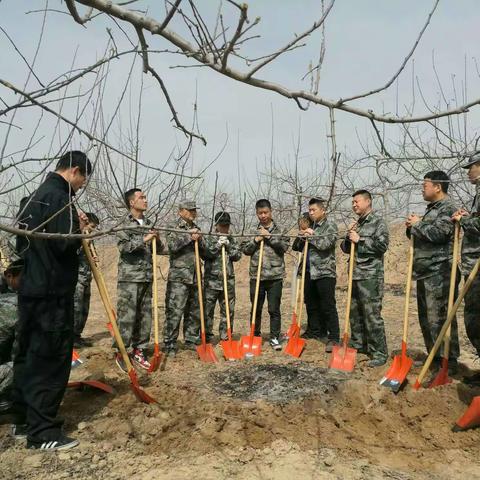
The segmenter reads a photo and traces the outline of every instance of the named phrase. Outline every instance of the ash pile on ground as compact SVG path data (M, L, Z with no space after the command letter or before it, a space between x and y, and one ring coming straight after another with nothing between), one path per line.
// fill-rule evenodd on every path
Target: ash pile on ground
M307 396L316 395L333 394L337 389L338 384L344 381L343 377L324 368L317 367L311 364L298 362L284 365L268 364L246 364L240 368L236 365L223 371L211 374L211 388L215 393L244 401L264 400L273 403L285 404Z

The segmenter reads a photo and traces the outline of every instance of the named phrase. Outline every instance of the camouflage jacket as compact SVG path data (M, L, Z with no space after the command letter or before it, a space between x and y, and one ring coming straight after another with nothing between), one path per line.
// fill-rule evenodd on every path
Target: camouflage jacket
M289 238L284 236L273 236L264 240L263 262L261 272L261 280L273 280L285 278L285 268L284 255L289 247ZM254 237L248 237L250 238L242 243L242 250L244 254L251 257L250 264L249 273L250 279L256 279L259 257L260 244L255 241ZM272 234L277 235L281 233L277 225L273 222L272 226L267 230ZM258 225L257 229L254 230L250 233L256 234L261 225Z
M168 281L180 282L191 285L196 282L194 243L188 230L195 228L200 229L195 223L189 224L180 217L176 224L170 226L170 228L180 230L185 230L185 233L175 232L167 232L167 242L170 264L168 277ZM199 241L199 252L202 259L204 256L204 252L205 242L203 236Z
M79 249L79 262L78 283L83 285L87 285L91 283L92 277L92 272L83 248Z
M383 277L384 273L384 255L388 248L389 242L389 235L388 228L383 218L374 210L357 220L357 231L360 236L360 241L356 244L355 257L355 264L353 274L353 280L362 280L374 277ZM351 243L347 236L342 243L341 248L343 252L349 254Z
M462 217L460 223L464 233L462 244L462 272L465 276L469 274L480 256L480 180L476 186L476 194L474 198L471 210L470 215L466 217Z
M306 267L310 274L310 279L315 280L322 278L336 278L336 268L335 249L338 231L337 225L326 218L313 225L314 234L308 238L309 242ZM292 248L295 251L303 251L305 243L305 237L297 237L294 242ZM300 263L300 274L301 268L302 263Z
M221 246L218 243L219 236L208 236L205 240L205 249L204 256L205 260L204 281L205 287L215 290L223 290L223 272ZM233 262L237 262L241 259L242 253L239 245L232 236L228 236L229 245L225 247L226 251L226 259L227 281L229 286L234 286L235 282L235 274Z
M151 242L145 243L143 239L148 232L144 229L129 229L117 233L118 238L117 242L119 250L118 269L118 281L139 283L137 282L148 282L152 281L152 257ZM140 225L130 214L125 222L125 226L136 226ZM157 241L157 255L163 250L163 246L162 242ZM150 226L151 222L145 218L144 221L144 226Z
M407 237L414 236L414 258L413 273L414 279L423 279L439 273L445 274L449 273L452 256L454 226L451 217L456 210L455 206L448 196L442 200L427 205L426 211L422 219L410 228L407 229Z
M18 316L17 311L17 294L10 291L0 294L0 364L3 364L12 360L12 354L15 337L15 328Z

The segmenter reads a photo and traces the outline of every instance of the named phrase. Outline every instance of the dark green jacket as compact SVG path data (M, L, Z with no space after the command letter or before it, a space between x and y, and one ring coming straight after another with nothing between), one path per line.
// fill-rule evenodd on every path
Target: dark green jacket
M446 275L450 271L450 267L452 259L453 239L454 227L451 217L457 209L450 198L447 197L442 200L428 204L423 219L407 230L407 237L414 236L414 256L413 275L415 279L423 279L438 274Z
M379 277L383 278L384 272L384 255L388 248L389 244L389 235L388 228L382 216L373 210L363 217L359 218L357 222L357 231L360 235L360 239L356 246L355 263L353 274L353 280L362 280L374 277ZM349 254L351 243L347 236L342 243L341 248L343 252Z
M474 198L470 214L468 217L462 217L460 223L464 233L462 244L462 272L465 276L469 274L480 256L480 181L477 182L476 189L476 194Z
M309 243L308 250L308 259L307 268L310 274L310 279L315 280L322 278L336 278L336 268L335 249L338 233L338 228L335 223L326 218L313 226L314 234L309 237L297 237L292 246L292 250L297 251L303 251L305 243L305 238L308 238ZM300 270L302 264L300 261Z
M264 245L263 262L261 272L261 281L266 280L274 280L283 279L285 275L285 268L284 255L289 247L289 238L285 236L272 237L264 240ZM251 257L250 264L249 273L250 279L256 279L258 266L260 244L255 241L254 237L250 237L242 243L242 250L244 254ZM281 233L277 225L274 222L268 231L272 234L279 234ZM256 230L249 232L253 234L258 233L260 225L258 225Z

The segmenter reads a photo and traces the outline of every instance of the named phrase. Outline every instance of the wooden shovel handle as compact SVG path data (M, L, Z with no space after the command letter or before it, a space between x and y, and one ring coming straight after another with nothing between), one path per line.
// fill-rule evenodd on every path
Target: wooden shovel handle
M195 259L195 263L197 283L198 295L199 299L200 315L201 331L202 337L205 333L205 325L204 314L203 297L202 282L200 262L200 257L199 253L198 240L194 240Z
M438 350L449 327L450 327L454 317L459 307L480 269L480 259L478 259L473 269L468 277L455 302L450 312L448 313L447 318L438 335L434 345L431 350L424 365L421 370L419 375L414 386L420 386L432 362L434 357Z
M345 319L344 334L348 336L350 329L350 313L352 296L353 274L354 265L355 257L355 243L352 241L350 241L351 246L350 247L350 256L348 277L347 298L346 310Z
M413 270L414 254L414 237L412 234L409 241L408 257L408 261L407 278L405 299L404 310L403 336L402 338L404 343L408 342L407 341L408 329L408 324L409 310L411 291Z
M85 239L82 239L82 245L89 263L95 280L104 306L111 325L115 340L119 349L128 371L132 371L133 369L130 359L127 353L120 333L118 329L115 312L112 306L111 302L103 277L94 260L88 243Z
M255 290L254 296L254 300L252 308L251 323L252 328L255 324L256 313L258 301L259 289L261 276L261 272L263 263L264 242L263 238L260 242L259 253L259 257L257 270Z
M222 245L221 249L222 259L222 264L223 284L225 304L225 308L227 327L227 331L231 331L230 311L229 307L228 286L227 277L226 256L225 245Z
M306 271L306 265L307 261L308 249L309 244L308 239L306 239L304 249L303 251L302 268L300 286L300 294L298 300L298 305L297 310L298 314L297 323L300 328L303 314L303 303L304 291Z
M158 293L157 270L157 241L156 237L153 237L152 242L152 297L153 309L154 331L154 343L158 345L159 335L158 309Z

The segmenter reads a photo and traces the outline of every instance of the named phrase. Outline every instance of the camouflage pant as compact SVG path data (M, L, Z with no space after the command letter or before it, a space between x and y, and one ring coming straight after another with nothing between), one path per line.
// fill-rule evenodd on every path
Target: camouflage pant
M226 306L224 292L223 290L212 289L207 287L204 291L204 295L206 327L206 335L208 340L212 339L214 335L213 329L214 321L214 313L217 300L220 308L220 313L219 334L221 339L227 339ZM229 284L228 289L229 308L231 328L233 333L233 326L235 303L235 287Z
M117 285L117 307L118 325L122 339L127 349L130 347L144 349L149 346L152 321L152 284L149 282L125 282L119 281ZM114 347L116 346L114 341Z
M74 333L75 337L80 337L82 333L86 323L89 313L90 302L91 294L91 282L85 283L78 282L76 286L74 297Z
M385 332L384 323L381 313L383 296L383 278L374 277L367 279L353 281L352 290L352 300L350 313L351 317L351 345L358 350L360 349L366 351L374 359L386 359L388 355Z
M9 398L11 394L11 391L13 383L13 362L7 362L7 363L0 365L0 398Z
M464 318L466 331L469 339L479 356L480 356L480 275L477 275L469 290L465 296L464 300L465 304L464 309Z
M427 351L430 352L443 325L447 317L450 275L439 273L424 279L417 280L417 300L419 321ZM457 322L454 317L451 327L450 359L456 359L459 355L459 346ZM443 344L437 353L438 360L442 354L443 348ZM457 292L455 292L455 297L457 296Z
M174 349L179 335L180 324L183 316L183 333L185 342L191 344L195 344L199 342L200 336L200 322L198 293L197 286L174 281L168 281L167 285L165 302L166 312L163 335L164 343L166 349Z

